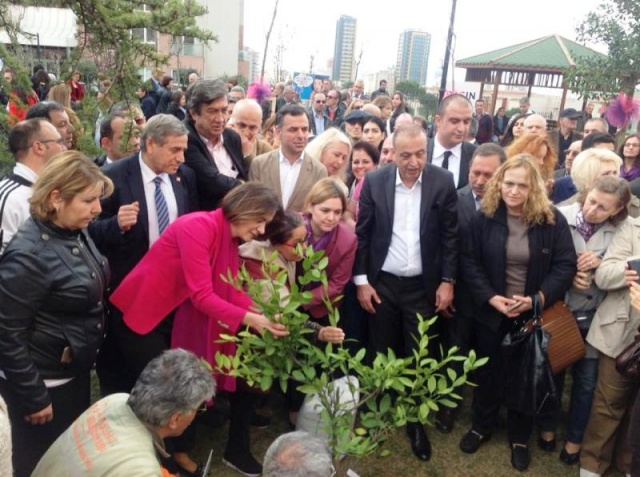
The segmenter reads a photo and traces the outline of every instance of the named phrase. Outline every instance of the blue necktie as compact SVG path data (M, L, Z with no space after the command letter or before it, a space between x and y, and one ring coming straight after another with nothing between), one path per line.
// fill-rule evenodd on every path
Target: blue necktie
M158 220L159 234L162 234L164 230L168 227L169 223L169 218L168 209L165 198L162 192L161 188L162 178L157 175L153 180L155 184L155 190L154 194L156 209L157 216Z

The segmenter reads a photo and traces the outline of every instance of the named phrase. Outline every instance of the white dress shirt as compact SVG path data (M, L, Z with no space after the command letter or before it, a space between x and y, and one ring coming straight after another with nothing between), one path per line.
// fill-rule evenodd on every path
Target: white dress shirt
M209 140L203 136L200 136L213 158L219 172L227 177L237 178L239 172L233 163L232 158L224 147L224 143L223 136L221 135L218 142L214 144Z
M313 115L316 131L316 137L324 132L324 114L323 112L317 113L314 109Z
M292 195L300 173L303 160L303 156L298 157L292 165L285 157L282 152L281 147L279 150L279 161L280 183L282 195L282 200L283 208L286 209Z
M433 150L432 163L437 166L442 167L445 151L451 151L451 154L449 158L449 163L448 170L453 174L454 184L457 189L459 184L462 149L462 145L458 144L454 148L448 149L440 144L436 135L434 139L434 146Z
M394 213L391 242L381 270L397 276L406 277L412 277L422 274L422 262L420 240L420 214L422 179L422 173L412 188L407 188L402 181L398 171L396 171Z
M169 223L175 221L178 215L177 203L168 173L157 174L150 169L139 155L139 162L141 170L147 208L148 221L149 247L160 237L158 219L155 201L155 190L156 186L154 180L157 176L162 178L162 182L160 187L166 201L169 217Z

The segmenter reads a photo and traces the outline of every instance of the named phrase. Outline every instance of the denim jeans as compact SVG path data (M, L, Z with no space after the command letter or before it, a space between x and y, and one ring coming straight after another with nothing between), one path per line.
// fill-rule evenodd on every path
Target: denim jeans
M593 398L594 391L597 379L598 362L598 358L584 358L574 364L572 368L572 377L573 379L569 412L569 420L567 430L567 441L578 444L582 442L584 433L589 419Z

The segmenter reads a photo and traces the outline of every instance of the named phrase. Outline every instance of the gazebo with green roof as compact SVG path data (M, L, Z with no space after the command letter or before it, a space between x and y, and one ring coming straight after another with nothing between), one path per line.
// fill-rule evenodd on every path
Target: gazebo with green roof
M482 98L485 84L494 84L490 111L494 111L499 85L527 86L529 98L533 87L562 88L563 92L560 106L560 110L564 109L568 87L564 82L564 72L576 66L576 59L583 57L605 56L600 53L577 43L557 35L548 36L456 61L456 67L466 68L466 81L481 83L479 98Z

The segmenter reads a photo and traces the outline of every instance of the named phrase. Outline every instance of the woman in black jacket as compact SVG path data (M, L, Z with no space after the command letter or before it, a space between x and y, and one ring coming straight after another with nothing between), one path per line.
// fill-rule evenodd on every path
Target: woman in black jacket
M500 398L501 384L497 364L500 354L500 345L506 334L531 316L533 298L536 294L545 308L562 299L576 272L576 256L567 220L549 203L544 183L536 165L536 159L527 154L518 154L502 165L487 185L480 212L473 216L462 256L462 270L476 304L476 353L482 357L489 357L489 362L475 373L478 386L474 391L472 429L461 439L460 448L467 453L474 453L482 443L489 439L495 427L501 402ZM533 417L508 409L508 433L511 445L511 463L517 470L524 470L529 466L530 457L527 443L532 432Z
M0 260L0 393L8 404L15 452L13 456L15 477L29 476L41 457L55 440L90 405L90 387L89 372L95 360L103 335L104 304L108 270L106 259L101 256L85 229L100 211L100 199L112 192L113 184L92 162L79 152L70 151L57 154L43 169L33 189L30 217L10 242Z

